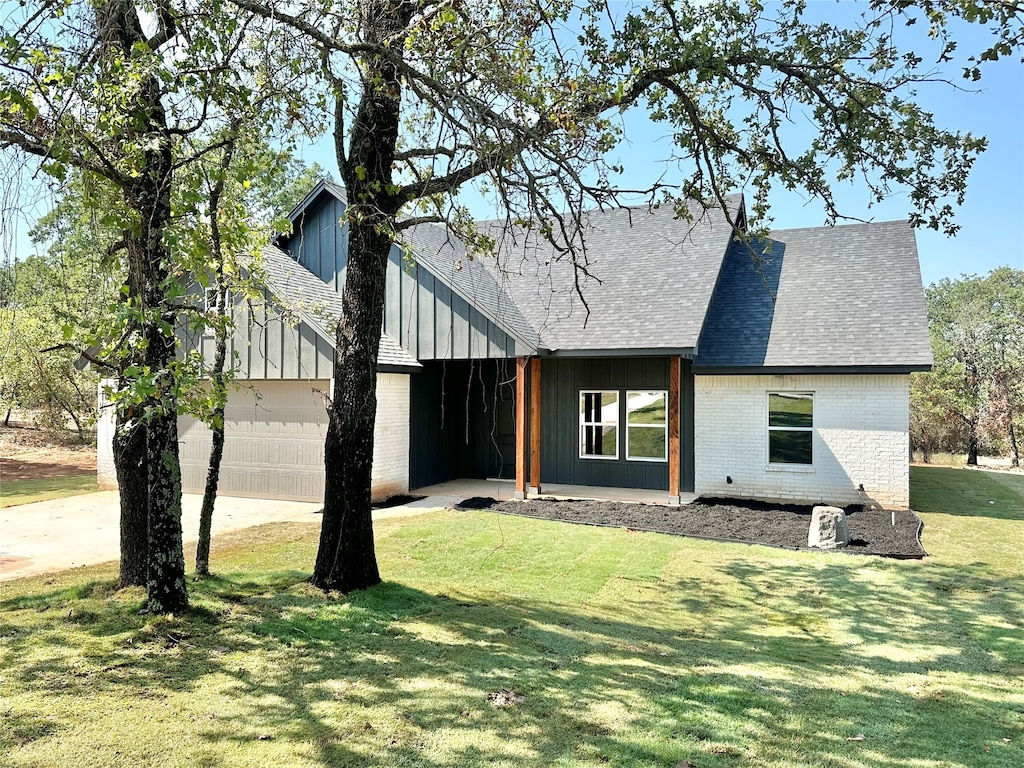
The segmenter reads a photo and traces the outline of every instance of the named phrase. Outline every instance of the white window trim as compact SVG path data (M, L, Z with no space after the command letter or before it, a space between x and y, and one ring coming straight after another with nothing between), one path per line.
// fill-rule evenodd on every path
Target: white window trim
M606 394L616 395L615 421L590 421L586 423L583 419L584 415L582 411L577 411L579 416L577 437L578 441L578 455L579 459L608 460L619 460L619 436L621 429L619 422L619 415L621 408L621 394L620 390L598 389L579 389L578 394L578 404L582 404L583 396L587 394L598 394L602 396ZM588 426L606 427L612 426L616 427L615 455L592 455L583 453L584 437L584 429Z
M765 423L767 428L765 432L766 462L766 468L770 470L801 472L813 472L814 462L816 452L814 448L814 420L816 392L812 390L769 390L765 396ZM771 395L809 395L812 402L811 425L807 427L790 427L770 426ZM771 462L771 431L809 432L811 436L811 459L809 463Z
M631 461L637 461L663 463L668 463L668 421L669 399L667 390L644 389L646 390L626 390L626 419L625 428L626 460ZM629 395L640 393L651 393L663 395L666 407L665 419L663 424L630 424L629 419ZM664 458L636 456L632 456L629 449L629 430L633 428L648 428L663 429L665 438L664 443Z

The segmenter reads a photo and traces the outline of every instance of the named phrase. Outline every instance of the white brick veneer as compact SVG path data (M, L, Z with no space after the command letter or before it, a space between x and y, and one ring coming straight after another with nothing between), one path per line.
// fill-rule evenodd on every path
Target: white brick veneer
M112 444L115 426L115 418L114 409L105 406L109 405L109 399L104 396L104 386L113 385L113 381L103 380L98 385L99 418L97 424L97 483L100 488L113 489L117 487L117 480L114 466Z
M375 499L382 499L396 494L408 492L409 486L409 421L410 415L409 374L382 373L378 374L377 391L378 402L375 426L373 476L373 494Z
M321 396L312 390L329 390L329 381L249 380L241 390L230 392L226 418L227 430L219 489L224 495L321 501L324 493L323 450L327 419ZM378 375L372 496L376 501L408 491L409 423L409 375L382 373ZM184 491L201 493L204 487L211 437L206 426L189 417L180 417L179 422L179 443ZM107 408L98 427L98 480L101 486L116 488L111 444L114 426L113 411Z
M846 503L872 501L886 507L906 508L909 502L908 422L908 375L872 375L695 376L695 490L699 495ZM813 466L794 468L769 465L767 451L767 394L772 391L814 392ZM863 494L857 490L863 484Z

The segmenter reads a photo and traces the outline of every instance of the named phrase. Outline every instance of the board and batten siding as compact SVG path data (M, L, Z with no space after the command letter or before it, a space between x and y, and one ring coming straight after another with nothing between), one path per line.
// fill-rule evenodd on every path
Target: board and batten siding
M695 376L695 408L697 415L695 435L696 493L707 496L836 503L840 504L873 502L885 507L906 508L909 504L908 426L909 414L909 377L904 374L869 374L861 375L771 375ZM768 392L813 392L812 466L770 465L768 459Z
M287 379L306 380L330 378L333 374L334 351L331 344L305 322L289 323L276 308L268 291L264 291L262 301L243 302L233 299L232 310L233 331L228 343L226 366L234 369L236 379ZM207 365L212 367L217 339L212 332L191 331L179 331L184 349L199 349Z
M669 359L665 357L620 357L616 358L543 358L541 365L541 487L548 483L668 490L668 463L627 459L625 455L626 390L669 390ZM619 457L615 459L580 459L579 394L581 390L602 390L619 390ZM693 411L690 360L683 362L681 388L681 487L685 492L693 489Z
M323 398L316 390L327 391L330 380L308 381L256 381L230 393L226 417L226 438L219 485L219 495L322 502L324 494L324 447L327 419ZM374 502L408 491L409 415L409 375L380 373L377 385L378 405L376 421L372 486ZM179 418L179 441L183 492L202 493L205 485L211 439L210 430L198 420L185 416ZM98 480L102 487L117 487L112 455L113 411L105 408L98 429Z
M425 267L403 258L401 250L395 245L389 255L386 276L383 330L418 360L459 360L489 358L507 358L533 353L507 333ZM287 241L287 249L298 262L340 293L344 285L347 260L347 233L340 223L345 205L333 196L323 195L321 201L304 211L296 223L294 232Z

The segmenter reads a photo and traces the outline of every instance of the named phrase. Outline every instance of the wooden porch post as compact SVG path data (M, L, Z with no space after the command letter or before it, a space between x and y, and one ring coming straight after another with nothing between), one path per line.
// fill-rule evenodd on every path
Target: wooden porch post
M669 499L670 504L680 504L680 409L681 375L681 356L671 356L669 363L668 422Z
M516 361L515 435L515 451L516 481L514 497L520 499L526 499L526 436L527 425L526 412L527 386L527 357L518 357Z
M531 361L530 382L530 464L529 487L531 493L540 494L541 490L540 450L541 438L541 361L539 357L534 357Z

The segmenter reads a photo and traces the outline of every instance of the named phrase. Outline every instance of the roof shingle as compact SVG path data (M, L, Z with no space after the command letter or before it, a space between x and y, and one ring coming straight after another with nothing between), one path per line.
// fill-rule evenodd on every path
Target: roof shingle
M577 273L582 300L575 290L577 277L570 259L536 236L504 228L497 222L483 222L499 244L497 262L489 265L500 283L540 335L541 347L556 353L608 350L687 349L695 348L732 230L722 210L693 208L693 223L676 217L670 206L658 208L624 208L589 212L584 224L585 272ZM742 203L739 195L728 199L733 214Z
M930 367L932 359L915 237L909 223L900 221L777 231L772 234L771 252L761 255L762 275L747 245L731 243L700 340L695 368L888 367L914 369ZM764 243L752 245L759 254Z

